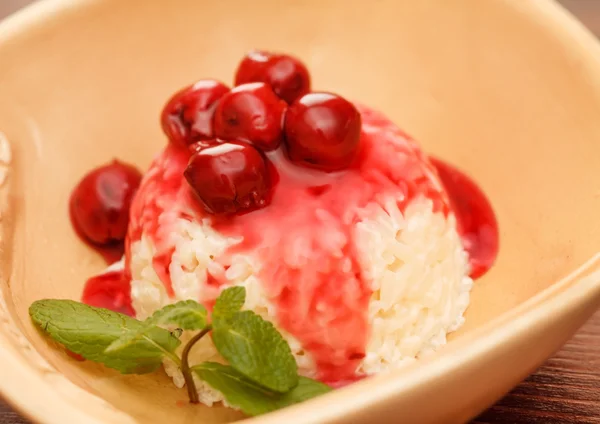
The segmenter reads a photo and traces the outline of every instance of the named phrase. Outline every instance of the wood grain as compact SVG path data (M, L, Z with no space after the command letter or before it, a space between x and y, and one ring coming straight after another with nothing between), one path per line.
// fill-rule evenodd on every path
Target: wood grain
M576 423L585 424L600 423L600 312L598 312L560 351L535 373L529 377L499 402L472 422L471 424L556 424ZM566 7L596 34L600 36L600 0L561 0L562 4ZM26 424L29 422L22 418L4 403L0 400L0 424ZM31 2L31 0L0 0L0 18Z
M0 424L25 424L29 421L24 420L21 416L12 410L9 406L4 403L0 401Z
M534 374L529 377L503 399L475 420L471 424L533 424L600 423L600 312L597 312L592 318L559 352Z

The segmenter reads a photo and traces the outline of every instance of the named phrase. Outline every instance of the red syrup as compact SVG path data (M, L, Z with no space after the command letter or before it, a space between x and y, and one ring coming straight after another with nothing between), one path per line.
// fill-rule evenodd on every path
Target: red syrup
M262 270L259 275L267 295L276 306L277 320L281 328L297 338L316 363L320 380L327 381L354 380L356 368L364 356L369 333L368 304L372 292L370 282L363 274L354 236L354 225L366 215L368 205L392 198L401 212L412 200L420 196L430 199L435 211L446 214L450 211L448 200L440 185L434 183L435 170L414 142L380 114L365 108L360 108L363 124L359 154L347 170L330 173L298 166L288 160L282 148L266 154L276 171L276 184L270 204L264 208L243 214L212 215L204 211L182 176L191 152L171 144L157 157L143 181L131 207L131 219L126 248L127 264L131 259L131 244L141 239L143 233L156 248L154 269L168 271L173 245L170 235L177 230L177 221L182 218L198 222L207 218L215 230L225 235L243 236L243 242L232 247L222 257L214 259L224 264L236 253L254 252L260 259ZM162 279L168 293L173 293L169 276Z
M471 259L472 277L481 276L493 263L498 247L497 227L493 212L481 190L466 175L435 159L433 167L414 142L381 115L366 108L360 108L363 124L358 157L348 170L328 173L297 166L288 161L282 148L267 154L274 168L275 189L269 206L248 213L213 215L207 213L193 195L183 176L191 154L189 150L171 144L155 159L131 205L131 218L126 241L125 271L129 269L131 258L131 244L140 240L143 234L151 240L156 250L153 265L169 294L173 296L169 268L174 247L170 238L179 219L194 221L208 219L214 229L225 235L242 236L243 242L234 246L217 260L225 263L235 253L254 251L259 256L262 266L260 277L267 295L275 305L279 326L299 340L315 361L319 380L343 384L362 378L354 373L364 355L369 333L367 312L371 291L369 281L363 276L352 229L367 206L393 196L401 212L412 200L420 196L431 200L434 211L447 214L452 210L456 213L459 230ZM133 315L128 274L123 271L116 271L89 279L83 296L86 303ZM436 167L450 198L435 181ZM216 285L222 283L212 276L209 284ZM301 255L302 248L310 257Z
M498 227L492 210L484 194L466 175L439 160L430 161L413 140L381 114L329 94L310 93L310 76L305 66L293 57L263 52L251 52L239 65L234 83L239 87L231 91L219 81L204 80L175 94L164 109L161 123L170 143L156 159L144 177L137 195L133 196L141 175L118 162L90 172L77 186L71 199L70 216L80 236L112 263L125 250L124 266L88 280L82 298L87 303L134 316L130 293L132 246L143 238L151 243L153 267L169 295L175 296L171 281L172 258L181 219L211 227L222 235L241 237L241 241L213 259L226 269L235 253L252 254L261 267L256 272L265 295L273 305L279 327L296 339L315 362L318 379L338 388L364 377L355 372L365 354L371 326L367 314L372 293L370 277L365 271L355 225L384 209L399 223L412 200L425 199L424 207L447 216L453 213L469 259L473 279L483 275L494 262L498 248ZM251 162L213 149L214 161L200 155L207 145L240 139L267 153ZM217 294L224 277L208 274L205 285ZM202 297L204 304L211 308L216 294ZM258 83L261 88L249 90L247 83ZM268 168L252 166L264 160Z
M68 356L77 361L81 362L85 361L85 358L81 355L75 353L69 350L67 350L65 351Z
M491 205L483 192L472 179L454 167L436 158L431 159L449 196L451 206L456 216L458 230L461 236L464 247L468 254L471 271L470 276L474 279L481 277L489 270L495 261L499 248L499 234L497 221Z
M135 313L131 303L130 286L130 279L123 270L114 270L93 277L87 280L82 296L82 302L91 306L103 308L134 317Z
M73 228L79 237L102 256L109 265L123 258L125 247L124 242L128 227L130 205L142 178L141 173L133 166L117 161L113 162L97 168L86 174L72 192L69 202L69 213ZM83 302L92 306L101 307L132 316L136 315L131 305L129 276L122 270L109 272L91 278L87 281L82 297Z

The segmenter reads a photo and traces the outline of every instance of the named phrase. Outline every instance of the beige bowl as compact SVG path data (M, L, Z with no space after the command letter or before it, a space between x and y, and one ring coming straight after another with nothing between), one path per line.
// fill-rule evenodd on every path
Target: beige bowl
M293 52L303 58L312 70L315 87L336 91L382 110L421 141L426 149L466 170L483 186L497 211L501 232L501 252L494 270L476 283L466 325L438 356L407 369L363 381L310 402L253 420L262 423L453 423L468 420L504 394L560 347L600 304L600 260L598 255L600 196L600 50L593 37L553 2L541 0L382 0L226 1L59 0L40 3L0 24L0 127L12 149L12 164L7 142L0 142L0 177L4 177L1 206L0 391L12 404L34 420L44 423L226 422L242 417L229 409L181 406L187 394L173 387L166 375L123 377L93 364L75 362L36 333L26 314L30 302L43 297L79 297L85 278L103 268L102 261L73 235L67 216L67 199L74 182L89 169L116 156L144 167L165 142L156 119L165 99L179 87L200 77L213 76L229 81L239 56L255 47Z

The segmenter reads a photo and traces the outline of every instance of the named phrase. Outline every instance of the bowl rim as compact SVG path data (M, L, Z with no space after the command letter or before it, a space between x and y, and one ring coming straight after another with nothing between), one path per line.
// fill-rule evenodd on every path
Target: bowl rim
M288 423L320 423L333 422L340 418L389 400L397 393L408 391L460 368L477 357L487 354L507 340L541 330L548 316L562 317L593 301L594 307L600 306L600 251L569 274L519 305L450 344L443 354L420 362L423 366L406 368L370 378L309 402L314 408L306 408L305 403L274 412L261 417L246 419L240 422L260 422L265 424ZM70 420L81 423L102 424L106 422L71 402L57 391L41 389L49 386L33 369L32 364L19 355L0 325L0 396L23 415L35 422L47 424L61 424ZM600 45L590 32L555 0L539 0L535 2L523 2L519 0L488 0L503 3L523 14L532 16L569 44L573 54L585 59L582 63L595 90L600 93ZM38 0L0 22L0 47L15 38L44 25L50 20L71 10L81 10L104 0ZM117 410L100 398L64 378L64 382L74 389L106 404L133 423L133 419L123 412ZM38 355L44 370L63 376ZM0 315L7 310L4 294L0 289ZM29 349L37 354L24 335L20 334ZM343 402L347 398L353 398L352 402Z

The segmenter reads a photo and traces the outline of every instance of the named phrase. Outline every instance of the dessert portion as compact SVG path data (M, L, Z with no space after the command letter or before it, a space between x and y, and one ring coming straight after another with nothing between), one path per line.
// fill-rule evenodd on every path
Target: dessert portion
M498 247L498 232L493 212L482 191L462 173L438 160L431 160L410 137L379 112L332 93L311 91L308 69L292 56L253 51L240 62L232 90L218 80L202 80L179 91L168 101L161 116L162 129L169 140L142 177L130 166L116 161L85 176L71 198L71 218L80 236L106 253L124 249L124 257L85 285L83 301L144 320L168 304L191 299L212 310L219 295L228 288L242 286L246 294L242 310L252 311L273 324L287 342L296 361L299 374L338 387L434 352L446 343L446 335L462 326L473 281L492 266ZM196 361L224 361L210 337L205 337L188 353ZM199 400L207 405L224 400L222 393L198 377L196 384ZM179 387L186 383L178 362L166 357L165 369ZM182 333L179 339L188 341L192 334Z

